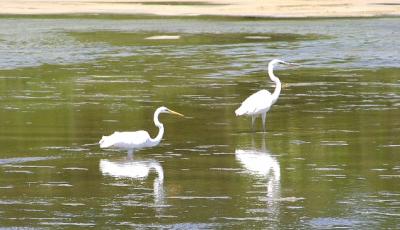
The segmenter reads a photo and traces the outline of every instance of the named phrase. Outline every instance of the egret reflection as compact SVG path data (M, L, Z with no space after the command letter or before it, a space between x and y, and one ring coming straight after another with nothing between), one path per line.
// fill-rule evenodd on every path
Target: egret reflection
M101 173L106 176L111 176L117 178L128 178L142 180L146 179L153 171L156 175L153 185L154 199L155 206L159 207L164 205L164 187L163 183L164 179L164 172L161 164L157 161L153 159L149 160L133 160L132 158L128 158L128 159L116 161L113 161L105 159L100 160L99 164Z
M269 212L275 215L279 214L279 209L278 202L280 198L280 166L279 162L273 155L266 147L265 142L265 135L262 135L262 141L261 148L256 148L254 137L252 135L251 147L245 148L239 148L235 150L235 158L241 165L244 169L244 173L250 175L257 180L256 186L266 187L266 197L261 199L267 201L267 208Z

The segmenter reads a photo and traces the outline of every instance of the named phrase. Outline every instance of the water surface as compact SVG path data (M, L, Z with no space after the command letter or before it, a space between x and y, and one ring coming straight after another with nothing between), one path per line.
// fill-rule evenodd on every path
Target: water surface
M234 20L126 19L122 20L58 18L5 18L0 19L0 178L0 226L49 228L60 227L110 227L208 229L244 228L265 229L399 228L400 188L399 139L400 125L399 36L399 19L285 20ZM251 131L249 119L235 117L233 112L248 95L262 88L274 89L266 78L266 63L274 57L303 64L296 68L278 68L276 73L284 83L281 97L267 117L267 133L261 133L261 121L257 121L256 132ZM153 111L161 104L184 114L186 119L162 114L160 119L167 128L161 146L139 151L130 159L125 152L99 149L97 143L101 136L117 131L146 129L154 137L157 132L152 120Z

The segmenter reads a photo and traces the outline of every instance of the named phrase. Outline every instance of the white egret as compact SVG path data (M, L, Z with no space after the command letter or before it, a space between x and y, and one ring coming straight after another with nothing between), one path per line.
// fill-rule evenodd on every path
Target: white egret
M267 90L264 89L257 92L248 97L245 101L242 102L241 106L237 109L235 111L236 116L251 116L252 120L252 127L254 127L254 122L257 117L261 115L262 119L263 127L264 132L265 130L266 113L270 110L272 105L276 103L280 94L281 90L281 82L278 77L274 76L273 69L276 64L297 65L297 64L287 62L277 59L273 59L275 60L270 61L268 65L268 74L270 78L276 85L274 92L272 94Z
M164 127L162 123L158 119L159 114L163 113L176 114L174 115L185 116L177 112L171 110L163 106L157 109L154 114L154 118L153 119L155 124L159 129L158 135L154 138L151 138L148 132L143 130L132 132L115 132L109 136L103 136L99 143L101 148L113 148L127 150L129 155L133 155L132 154L134 150L148 147L152 147L158 145L163 137L164 131Z

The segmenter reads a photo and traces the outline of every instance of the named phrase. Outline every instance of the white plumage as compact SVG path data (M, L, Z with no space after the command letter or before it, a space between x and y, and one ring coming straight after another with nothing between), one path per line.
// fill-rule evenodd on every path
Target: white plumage
M163 106L155 111L153 119L155 124L159 129L159 131L157 135L154 139L150 137L149 133L143 130L131 132L115 132L111 135L107 136L103 136L99 143L101 148L113 148L127 150L130 155L134 150L143 148L148 147L152 147L158 145L162 138L164 133L164 128L163 124L159 122L158 118L159 114L163 113L176 114L174 115L184 116L177 112L171 110Z
M278 59L273 59L275 60L270 61L268 65L268 74L271 80L271 81L275 82L276 86L274 91L272 94L267 90L264 89L257 92L248 97L245 101L242 102L241 106L237 109L235 111L236 116L251 116L252 120L252 127L254 127L254 122L257 117L261 115L262 118L263 128L265 131L265 127L266 113L269 111L273 104L275 104L279 97L281 90L281 83L278 77L275 76L273 72L274 65L279 63L283 64L294 65L293 63L289 63Z
M151 147L149 142L151 138L147 131L141 130L140 131L130 132L114 132L112 135L108 136L103 136L99 143L101 148L108 148L113 147L115 148L128 150L129 149L136 148L138 149L146 147Z
M236 116L249 115L253 115L258 114L258 115L269 110L272 104L271 95L271 93L267 90L261 90L257 92L248 97L242 104L235 112ZM262 98L262 100L259 99Z

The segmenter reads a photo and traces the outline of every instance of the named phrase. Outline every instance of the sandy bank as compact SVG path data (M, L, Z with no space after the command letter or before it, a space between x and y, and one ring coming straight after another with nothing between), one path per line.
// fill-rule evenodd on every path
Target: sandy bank
M400 16L400 2L397 0L388 1L376 0L211 0L207 1L193 0L178 1L170 0L62 0L0 0L0 14L72 14L76 13L83 14L87 13L106 14L149 14L175 16L206 15L231 16L278 17L357 17L380 16Z

